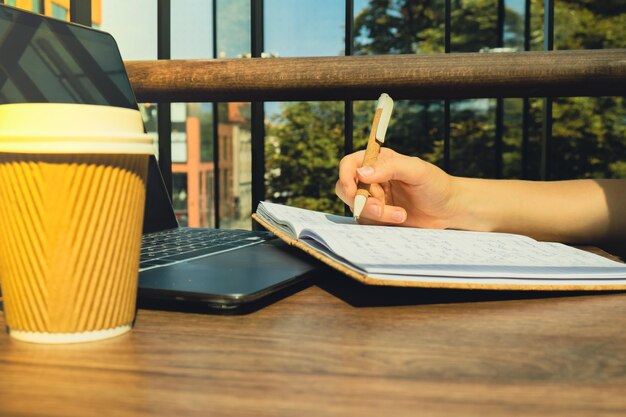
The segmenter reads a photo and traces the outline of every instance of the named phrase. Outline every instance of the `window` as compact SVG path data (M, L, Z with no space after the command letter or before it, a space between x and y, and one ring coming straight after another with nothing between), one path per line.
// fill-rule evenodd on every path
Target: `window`
M448 52L501 53L525 50L544 50L544 37L553 35L556 49L622 48L626 43L626 32L622 31L626 8L623 2L561 0L554 2L554 10L544 10L544 0L417 0L395 1L353 0L353 12L346 17L346 3L339 1L294 2L290 0L265 0L260 30L265 45L253 53L271 57L383 54L435 54ZM172 109L171 145L174 163L186 167L189 182L177 181L174 186L196 187L200 202L196 207L199 225L216 224L222 227L249 227L249 216L254 203L251 198L252 177L251 146L265 142L265 164L253 178L263 177L267 198L314 209L342 211L343 207L333 193L337 162L346 147L361 148L370 130L374 101L352 102L310 102L264 103L264 121L249 103L181 103L184 117L179 118ZM620 97L555 99L547 104L543 99L411 100L397 100L388 134L390 146L402 152L417 155L458 175L534 179L547 178L626 177L626 110ZM252 56L252 21L258 21L254 2L247 0L171 0L171 58L245 58ZM125 59L156 59L156 3L151 0L102 0L102 28L111 31L118 41ZM146 123L155 126L156 115L153 103L144 110ZM548 33L543 23L546 14L555 18L554 33ZM448 21L444 5L451 4L452 10ZM553 109L554 117L545 117L547 108Z

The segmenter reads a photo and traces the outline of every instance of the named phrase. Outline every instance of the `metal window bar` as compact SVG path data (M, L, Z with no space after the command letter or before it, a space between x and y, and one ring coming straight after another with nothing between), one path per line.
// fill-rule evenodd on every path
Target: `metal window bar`
M251 104L251 118L252 178L252 211L255 212L259 202L265 198L265 152L264 148L265 138L264 113L264 101L253 100ZM263 0L251 0L251 53L253 58L261 57L264 46L264 16L263 12L264 8L264 4Z
M345 31L344 38L345 42L344 53L345 56L352 56L354 53L354 0L345 0ZM352 100L346 100L344 103L344 155L350 154L354 150L353 133L354 108ZM347 204L343 206L345 215L350 215L350 210Z
M171 137L171 103L157 103L158 120L157 124L158 136L159 164L168 194L171 199L173 182L172 176ZM171 57L171 24L170 20L171 12L171 0L158 0L157 7L157 60L169 60Z
M547 180L551 179L553 175L552 170L552 160L551 162L553 142L552 137L553 113L553 97L545 97L543 108L543 125L541 155L540 176L542 180ZM554 0L544 0L544 50L549 51L554 50Z
M214 165L213 176L213 200L214 214L213 223L215 228L219 228L220 224L220 189L219 152L219 103L215 101L212 104L213 115L212 116L213 124L212 128L213 138L213 161ZM217 4L217 0L213 0L212 6L213 10L212 16L213 58L218 59L218 51L217 38L218 34L217 27L217 15L218 9Z
M450 132L451 117L450 100L445 98L444 103L444 113L443 117L444 131L444 169L449 172L451 168L450 155L450 139L451 141ZM448 55L451 51L451 0L445 0L444 19L444 53Z
M345 33L344 37L345 41L344 54L346 56L352 56L354 52L354 0L345 0ZM353 101L349 100L345 100L344 123L344 153L348 154L352 152L354 148L353 139Z
M495 153L494 158L494 176L497 178L502 178L503 174L503 146L504 123L504 98L497 98L496 101L495 128L495 138L494 149ZM496 47L501 48L504 46L504 35L505 13L505 0L498 0L497 7L496 43Z
M523 99L522 122L522 138L521 173L522 179L528 179L530 174L528 168L530 157L529 127L530 119L530 101L527 97ZM524 51L530 51L531 17L531 0L525 0L524 15Z
M71 22L72 22L87 26L92 26L92 9L91 0L70 0L69 6L70 18Z

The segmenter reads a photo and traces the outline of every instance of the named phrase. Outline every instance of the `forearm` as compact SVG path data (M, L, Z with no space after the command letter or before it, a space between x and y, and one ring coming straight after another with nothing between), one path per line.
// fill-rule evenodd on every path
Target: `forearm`
M497 231L525 234L537 239L577 244L594 244L613 243L626 240L626 181L616 180L583 180L542 182L507 180L485 180L454 177L454 204L457 208L452 227L461 229Z

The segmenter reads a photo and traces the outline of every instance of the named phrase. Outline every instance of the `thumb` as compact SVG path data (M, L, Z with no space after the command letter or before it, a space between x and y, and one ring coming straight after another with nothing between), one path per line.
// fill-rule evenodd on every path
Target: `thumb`
M433 169L438 169L433 165L416 157L411 157L403 155L389 149L383 148L376 161L372 166L358 168L357 173L359 181L366 183L381 183L393 180L402 182L413 185L419 185L427 182L432 173Z

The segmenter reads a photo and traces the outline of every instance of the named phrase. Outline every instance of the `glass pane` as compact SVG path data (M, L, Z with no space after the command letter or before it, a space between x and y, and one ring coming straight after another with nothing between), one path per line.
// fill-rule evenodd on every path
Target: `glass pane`
M503 170L502 174L503 178L523 178L522 155L522 122L523 100L519 99L505 99L503 102L504 109L503 132L503 151L502 160Z
M217 2L216 6L217 10L217 44L217 58L226 58L249 57L251 52L251 22L250 18L251 14L250 4L250 0L213 0Z
M250 229L251 225L250 217L252 208L251 179L251 103L220 103L218 107L218 140L219 196L220 227ZM218 26L217 27L217 58L245 58L251 56L251 39L250 0L216 0Z
M450 172L456 175L479 177L492 177L496 176L495 167L495 114L496 100L490 99L478 99L476 100L456 100L451 102L450 151ZM487 0L483 1L468 1L461 4L453 2L451 16L451 52L475 52L498 53L501 49L495 49L498 43L497 36L497 0Z
M251 107L249 103L220 103L218 117L218 148L219 152L218 159L220 186L219 190L220 214L220 227L230 228L251 229L250 217L252 206L252 185L251 162L252 158L251 143Z
M626 32L624 28L626 20L626 1L589 1L555 0L555 31L554 35L555 49L597 49L624 48L626 44Z
M213 181L214 176L213 149L213 105L209 103L171 103L171 120L172 126L171 139L172 171L178 175L184 175L185 181L173 181L173 196L185 196L185 199L179 198L177 212L186 213L178 218L190 227L214 227L214 210ZM171 3L171 59L207 59L213 57L212 3L198 0L178 0Z
M205 59L213 57L212 2L208 1L190 0L177 0L171 2L171 59Z
M344 148L344 102L302 102L298 103L266 103L266 153L267 197L272 200L306 208L343 213L343 205L334 194L334 183L336 179L338 162ZM288 0L266 0L264 4L265 30L265 51L274 56L288 57L301 56L329 56L344 55L345 3L331 0L324 0L313 2L295 2Z
M157 59L157 2L150 0L135 0L131 2L123 0L101 0L101 7L98 6L99 0L93 0L92 5L92 15L94 19L93 24L112 35L116 41L123 59L128 60ZM153 136L155 144L155 149L158 149L157 116L157 109L156 105L148 103L139 105L147 132Z
M266 125L266 157L267 197L273 201L310 209L343 213L343 203L335 196L334 185L337 178L338 157L343 154L344 144L344 102L294 102L281 104L280 112L275 113ZM357 143L363 143L362 138L358 138Z
M214 177L213 148L213 106L209 103L172 103L171 108L172 134L172 171L177 174L184 175L186 180L173 183L173 195L184 195L185 199L179 199L180 206L178 210L185 213L185 225L192 227L214 227L214 205L213 186L212 182ZM177 188L184 185L185 189Z
M505 0L505 16L504 39L504 47L509 49L511 51L524 51L524 29L525 7L525 0Z
M181 226L185 227L189 225L188 218L188 197L187 193L188 177L186 173L180 173L173 170L172 178L173 186L172 203L176 217L180 225Z
M264 36L266 52L276 56L330 56L343 55L344 43L345 9L344 2L333 0L322 0L302 2L295 2L291 0L264 0L265 32Z
M372 0L356 0L354 4L354 28L355 40L354 47L355 55L370 54L392 54L444 52L444 0L396 2L383 2Z
M354 47L355 55L374 54L422 53L442 53L444 49L444 0L420 2L393 2L389 4L374 1L358 0L355 4L355 19L354 26L355 40ZM436 164L443 165L443 101L409 100L396 100L386 142L386 146L405 154L414 155ZM359 148L356 137L368 135L373 114L372 103L366 108L355 102L354 112L355 116L355 149ZM365 131L357 132L357 125L362 125ZM363 119L368 122L356 122Z
M503 129L502 178L524 178L529 175L528 168L523 166L529 162L523 158L523 115L524 101L520 99L504 99L503 104ZM504 35L503 42L503 52L510 52L523 51L525 34L524 30L525 12L525 0L504 0L505 10Z
M551 159L552 165L552 178L557 179L580 178L626 178L626 109L624 97L590 97L588 98L566 98L556 99L554 103L553 144ZM556 0L555 5L555 49L594 49L623 48L626 44L626 32L624 24L626 20L626 2L621 1L599 2L583 2L567 0Z
M626 178L626 110L624 97L578 97L555 99L553 107L554 116L553 131L553 146L551 158L552 166L551 171L553 179L590 178Z
M450 151L450 174L475 177L486 177L491 178L495 177L495 152L494 148L495 128L495 113L496 99L477 99L473 100L459 100L451 102Z
M157 2L153 0L102 0L102 22L100 28L112 34L117 41L123 60L157 59Z
M531 0L531 46L530 50L539 51L544 50L543 39L544 8L544 0Z

